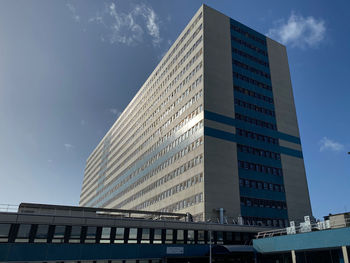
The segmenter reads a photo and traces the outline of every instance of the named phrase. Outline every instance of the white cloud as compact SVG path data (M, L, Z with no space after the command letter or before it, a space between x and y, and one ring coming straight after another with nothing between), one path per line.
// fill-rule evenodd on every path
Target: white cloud
M64 146L67 151L72 149L73 148L75 147L71 144L67 143L65 143Z
M89 22L103 25L107 32L106 36L101 36L100 39L104 42L107 38L111 44L120 43L128 45L136 45L136 44L144 41L144 35L148 35L152 40L153 45L156 46L163 40L160 36L159 18L153 9L145 4L138 4L129 12L125 12L119 11L115 3L112 2L108 4L103 12L97 12L95 16L90 18Z
M110 108L109 111L111 113L114 115L116 115L118 118L121 114L121 111L117 110L119 109L114 108Z
M67 3L66 5L69 10L71 13L73 18L76 22L80 22L80 16L78 15L77 14L75 6L70 3Z
M311 16L305 17L296 14L292 12L287 22L280 20L275 23L275 27L270 29L267 34L270 37L277 40L286 45L290 45L294 47L299 47L303 48L308 46L309 47L314 47L318 45L325 37L326 29L325 25L325 21L321 19L317 19Z
M343 151L345 147L344 146L343 144L337 142L330 139L326 137L324 137L320 140L319 145L320 143L320 150L321 152L327 150L334 151L336 152Z

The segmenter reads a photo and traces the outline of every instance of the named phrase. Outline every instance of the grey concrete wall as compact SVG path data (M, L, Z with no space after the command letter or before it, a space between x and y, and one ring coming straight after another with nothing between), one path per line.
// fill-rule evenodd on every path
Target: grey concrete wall
M204 23L204 109L213 112L234 118L234 105L233 90L231 45L230 34L230 19L226 16L206 6L203 7ZM204 145L204 185L205 213L207 218L215 218L219 217L219 213L214 210L221 208L225 208L225 216L237 218L240 213L240 203L236 143L212 137L205 136ZM219 129L227 132L234 133L235 128L220 124L213 121L204 120L204 125L208 127Z
M267 43L270 69L276 116L277 126L278 131L294 136L299 137L299 131L291 82L287 55L286 48L282 45L273 40L267 38ZM309 193L303 159L282 154L281 157L286 195L289 220L302 221L305 215L312 215Z

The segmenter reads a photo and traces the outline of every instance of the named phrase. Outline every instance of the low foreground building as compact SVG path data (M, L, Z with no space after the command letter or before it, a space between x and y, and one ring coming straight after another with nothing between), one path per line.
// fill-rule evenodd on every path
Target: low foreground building
M296 227L292 226L284 229L273 229L261 226L251 226L236 224L223 224L211 222L192 222L191 214L170 213L128 210L48 205L22 203L16 212L0 212L0 262L48 262L103 263L198 262L217 262L266 263L273 262L296 262L300 263L339 262L348 263L348 256L350 244L350 226L347 214L331 216L323 222L315 224L307 221Z

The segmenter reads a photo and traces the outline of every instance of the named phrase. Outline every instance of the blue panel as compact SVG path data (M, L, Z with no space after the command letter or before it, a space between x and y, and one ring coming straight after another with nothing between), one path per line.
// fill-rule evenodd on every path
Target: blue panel
M265 101L262 100L245 94L238 92L237 93L235 90L234 95L235 100L236 98L252 104L266 108L272 110L274 110L274 105Z
M218 122L232 126L236 126L236 120L234 119L223 115L208 111L204 111L204 118L210 120Z
M285 193L283 192L272 191L261 189L257 189L245 187L240 186L240 195L242 196L254 198L265 199L273 200L278 201L286 201Z
M301 151L296 150L281 146L280 147L280 151L283 155L284 154L300 158L303 158L303 155Z
M292 235L279 236L268 238L253 240L253 245L256 250L261 253L266 253L287 251L296 250L305 250L318 249L331 248L345 246L350 246L350 228L348 227L346 228L332 229Z
M258 112L242 107L237 105L235 105L235 112L249 117L267 122L271 123L276 125L276 121L274 117L269 115L268 115Z
M120 259L138 259L157 258L172 257L166 251L167 247L184 247L184 254L174 256L194 257L195 256L205 256L209 250L209 245L165 245L143 244L46 244L24 243L5 243L0 245L0 261L7 261L5 262L18 261L22 262L29 261L44 261L67 260L92 260L109 259L113 260Z
M261 94L273 98L272 91L265 89L249 83L239 79L234 78L234 85L240 86L244 88Z
M264 134L269 136L278 138L291 142L295 143L300 144L300 138L274 130L264 128L254 125L232 118L216 113L205 110L204 115L205 119L213 120L214 121L237 127L241 127L257 133Z
M270 86L272 85L271 82L271 80L266 78L262 76L249 71L242 68L238 67L234 65L232 65L233 69L233 71L245 76L249 77L249 78L253 79ZM234 84L237 79L234 77L234 79L233 77Z
M262 173L244 169L240 168L239 169L239 177L242 178L251 180L262 181L269 183L282 184L283 186L283 177L269 174Z
M288 218L287 214L287 210L273 208L269 208L253 207L241 206L241 212L242 216L258 217L273 218L283 218L287 219Z
M256 62L245 57L239 55L239 54L232 52L232 58L245 64L249 65L266 73L270 74L269 68ZM264 60L261 59L262 61L267 62L265 58ZM250 54L253 56L255 56L255 54ZM240 48L236 48L235 46L236 49L240 50Z
M216 129L208 127L205 127L204 131L204 135L205 135L221 139L229 141L234 142L236 141L236 137L235 134L230 133Z
M276 160L269 158L264 157L238 151L237 154L238 159L242 161L244 161L256 163L264 165L278 168L282 168L281 162L280 160Z

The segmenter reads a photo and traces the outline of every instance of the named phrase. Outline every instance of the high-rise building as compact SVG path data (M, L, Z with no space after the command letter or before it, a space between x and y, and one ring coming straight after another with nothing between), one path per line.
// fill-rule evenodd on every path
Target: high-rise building
M288 64L286 50L283 45L208 7L203 5L195 15L135 96L89 157L87 161L80 200L81 206L192 213L195 220L216 220L220 218L231 222L243 220L245 224L261 224L279 227L287 224L288 220L301 221L305 215L312 215Z

